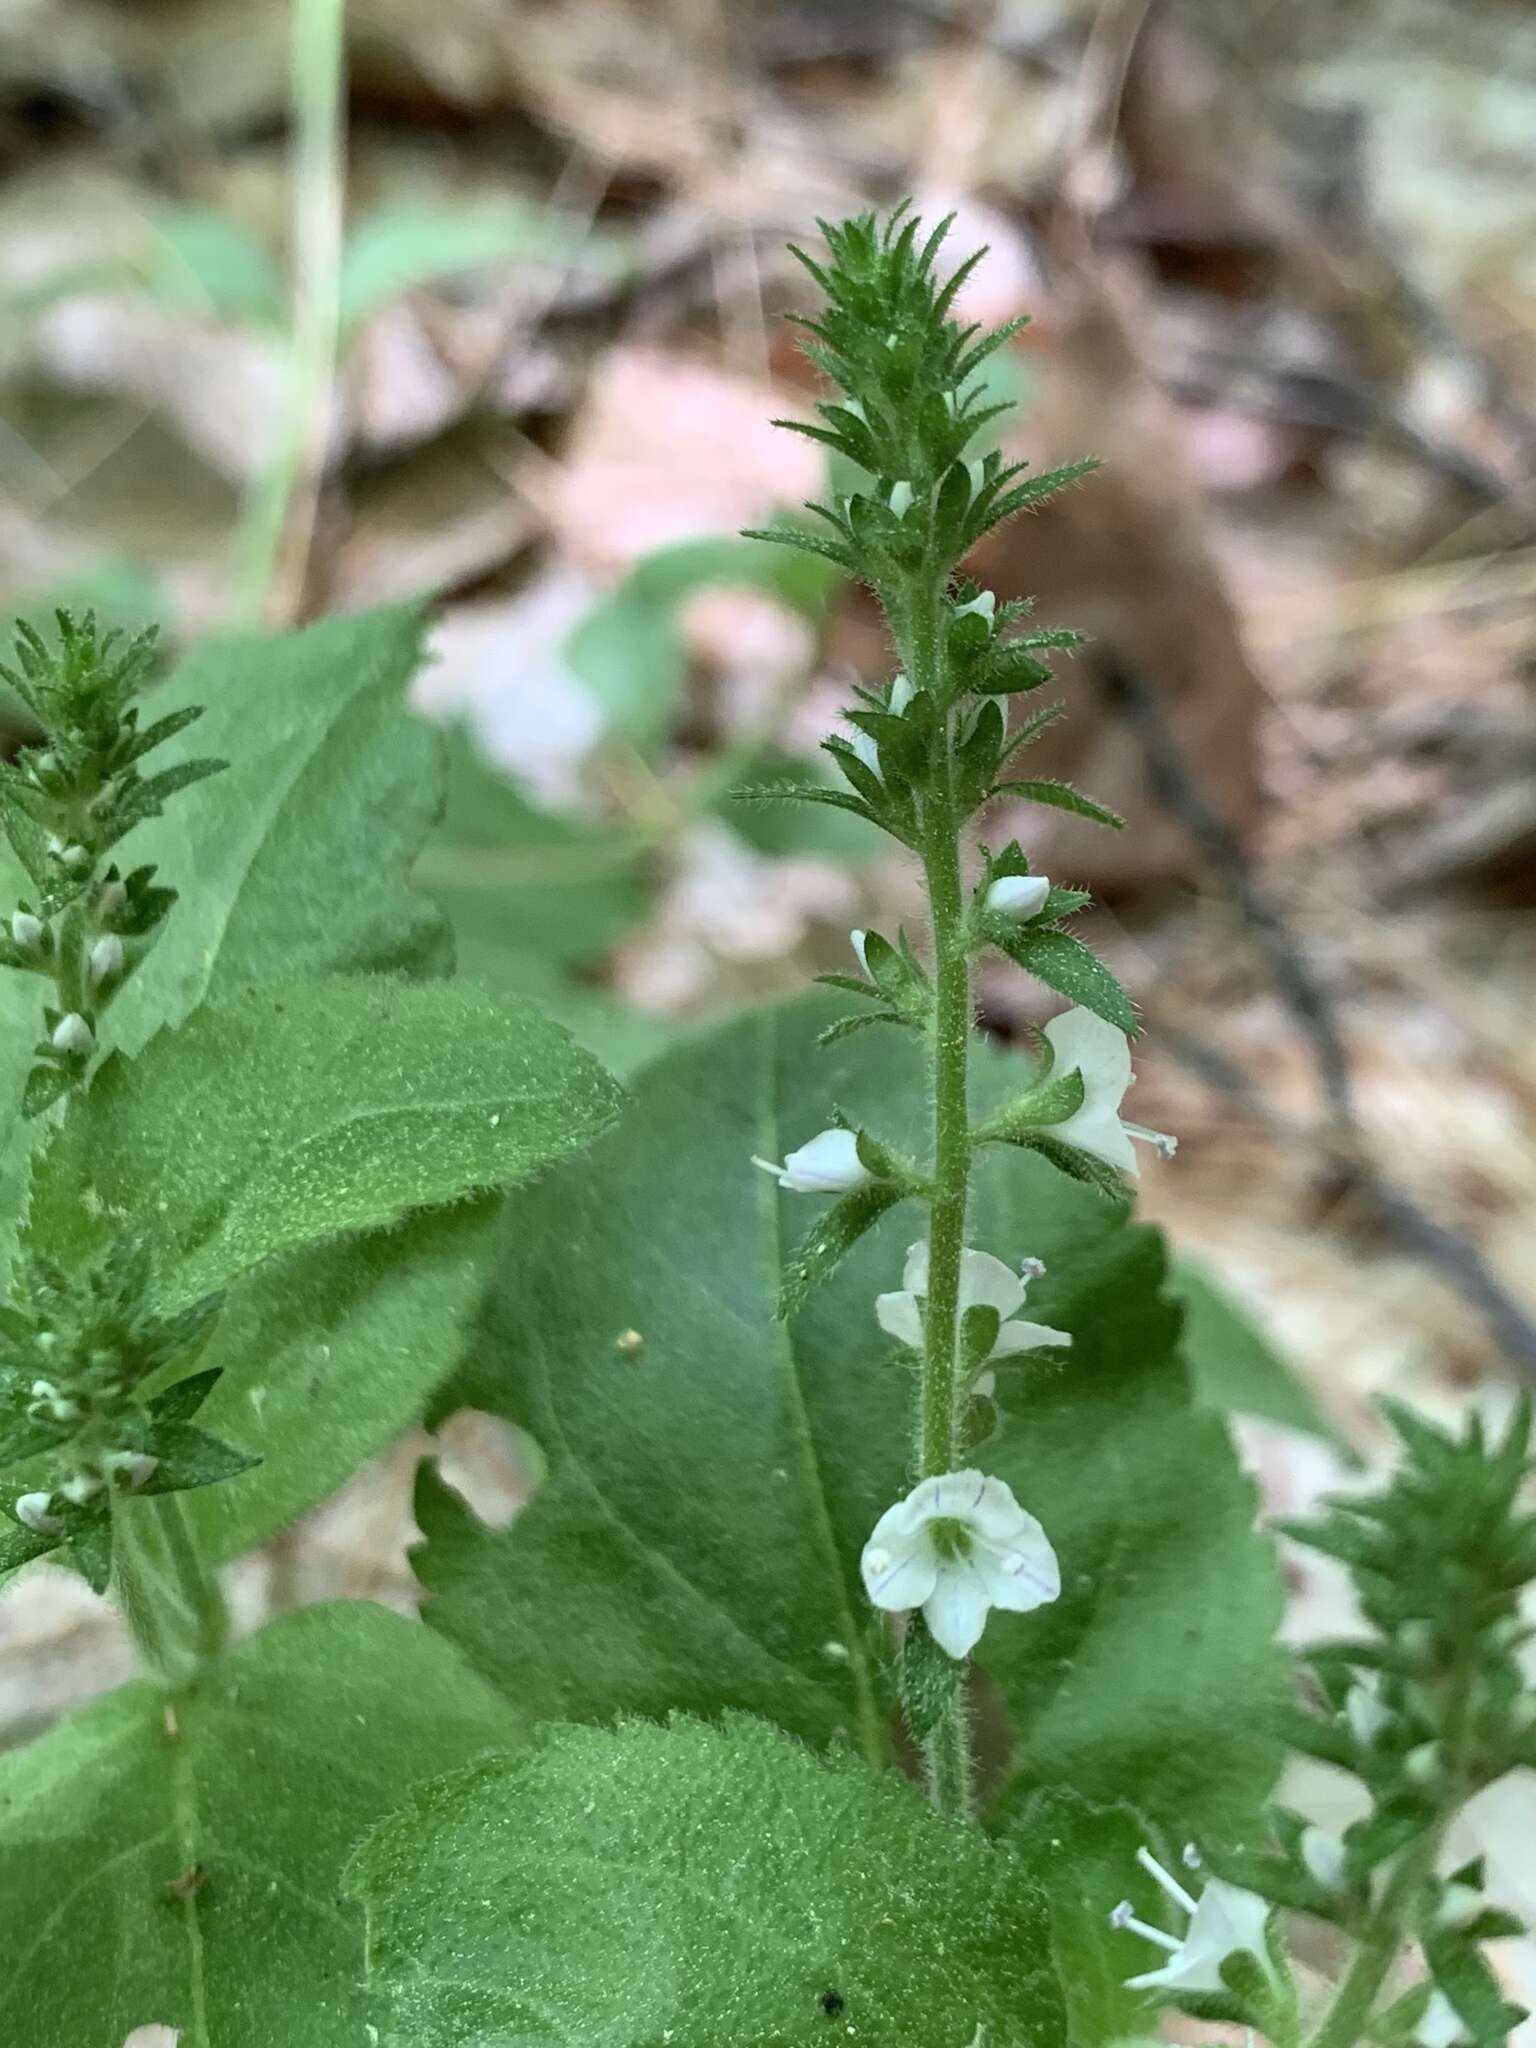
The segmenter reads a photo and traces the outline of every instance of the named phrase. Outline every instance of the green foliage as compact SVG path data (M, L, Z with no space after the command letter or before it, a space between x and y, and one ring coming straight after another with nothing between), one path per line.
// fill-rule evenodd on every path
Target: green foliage
M876 2048L982 2041L1055 2048L1062 2038L1061 1998L1047 1963L1044 1899L1015 1859L974 1832L939 1819L898 1776L876 1777L850 1758L821 1761L763 1724L734 1716L718 1729L681 1719L664 1728L629 1722L612 1731L562 1730L524 1762L485 1762L428 1788L359 1851L346 1881L367 1908L370 1976L385 2048L463 2048L463 2043L676 2048L793 2048L851 2034Z
M751 1710L818 1744L846 1734L873 1759L884 1750L884 1632L863 1602L857 1558L878 1516L905 1488L906 1381L872 1315L875 1294L896 1284L906 1234L888 1220L864 1235L831 1279L786 1326L773 1322L789 1220L806 1197L781 1196L747 1161L803 1140L833 1097L857 1119L908 1117L893 1141L919 1135L919 1053L902 1034L856 1039L813 1061L824 1004L753 1016L695 1040L639 1077L625 1122L586 1155L509 1200L503 1253L484 1320L440 1405L489 1408L531 1433L549 1460L544 1488L511 1528L491 1532L431 1476L419 1497L426 1617L537 1717L603 1720L618 1712ZM1052 1270L1031 1288L1029 1313L1075 1336L1065 1367L999 1373L1005 1432L977 1454L1043 1522L1062 1560L1065 1589L1058 1606L993 1620L982 1654L1028 1740L1002 1797L1001 1815L1022 1813L1035 1786L1064 1777L1090 1796L1132 1800L1176 1828L1253 1810L1276 1769L1283 1670L1270 1647L1280 1596L1268 1550L1250 1532L1254 1504L1217 1419L1192 1407L1156 1236L1038 1160L1007 1153L984 1165L975 1206L976 1241L1004 1257L1043 1256ZM985 1064L977 1093L1000 1102L1016 1084L1014 1059ZM632 1355L614 1344L631 1327L644 1341Z
M1338 1435L1318 1406L1304 1380L1296 1374L1249 1313L1201 1266L1182 1258L1170 1270L1169 1286L1185 1311L1183 1346L1199 1397L1212 1407L1249 1415L1337 1444Z
M208 643L177 669L156 695L156 709L205 704L199 740L227 756L232 766L215 784L190 792L169 814L138 830L134 857L153 859L168 877L194 878L154 953L114 1010L114 1042L135 1052L164 1024L182 1021L206 995L224 997L259 981L369 971L443 972L448 958L441 917L405 880L442 800L438 735L406 712L405 689L421 657L421 620L412 607L328 620L295 634L247 636Z
M149 1681L122 1688L30 1746L0 1759L0 1908L8 1964L0 1980L0 2022L32 2048L116 2048L133 2028L155 2021L179 2029L186 2048L329 2048L364 2037L362 1914L338 1898L340 1866L360 1834L394 1807L417 1780L519 1739L517 1717L427 1632L374 1606L340 1605L307 1610L279 1622L230 1652L173 1704Z
M203 1360L222 1372L200 1416L205 1427L234 1440L261 1462L242 1475L187 1499L184 1510L200 1549L213 1562L226 1562L260 1544L340 1486L356 1468L415 1424L438 1383L452 1367L490 1270L501 1200L490 1195L409 1216L395 1226L300 1249L270 1261L232 1287Z
M687 674L687 652L678 614L683 601L697 590L712 586L740 586L763 591L816 625L838 580L816 560L798 560L759 540L715 537L682 542L656 551L639 561L619 588L592 611L575 630L565 651L569 667L602 707L609 727L647 754L657 747L673 723Z
M595 959L643 915L647 900L636 870L638 850L631 836L582 820L567 819L535 808L508 778L478 752L462 726L448 734L447 811L416 871L416 880L450 916L458 942L458 971L494 990L510 990L546 962L574 968Z
M1165 1292L1166 1258L1157 1234L1030 1154L991 1154L979 1174L977 1202L983 1248L1043 1259L1047 1273L1030 1286L1029 1315L1073 1334L1071 1353L1058 1375L999 1373L997 1399L1005 1418L1001 1435L977 1454L977 1464L1002 1476L1044 1525L1062 1562L1063 1594L1021 1627L995 1622L978 1652L1027 1736L999 1798L999 1815L1022 1811L1033 1788L1067 1785L1094 1802L1129 1801L1178 1840L1247 1822L1278 1769L1287 1688L1284 1662L1272 1642L1282 1611L1281 1588L1267 1544L1251 1532L1257 1504L1217 1417L1194 1406L1179 1343L1179 1314Z
M90 1123L68 1122L39 1167L27 1238L54 1251L93 1240L112 1216L144 1217L173 1300L226 1284L268 1257L331 1235L392 1223L407 1211L513 1181L579 1147L614 1116L618 1092L596 1063L530 1007L494 1002L470 990L373 978L332 979L251 989L226 1004L205 1006L131 1062L116 1058L102 1069L92 1090Z

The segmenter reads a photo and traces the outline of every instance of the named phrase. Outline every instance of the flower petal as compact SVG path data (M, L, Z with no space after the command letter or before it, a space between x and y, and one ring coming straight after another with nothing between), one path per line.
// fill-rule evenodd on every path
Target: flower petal
M930 1545L901 1555L879 1550L870 1544L862 1555L861 1568L867 1595L874 1606L889 1611L905 1611L922 1605L932 1596L939 1572L939 1560Z
M928 1284L928 1246L926 1241L920 1241L909 1246L902 1274L902 1288L919 1296L926 1296Z
M992 1606L1021 1614L1058 1599L1061 1587L1059 1563L1054 1549L1038 1522L1028 1518L1033 1527L1005 1546L978 1542L971 1557L985 1585Z
M1011 1316L1024 1300L1025 1290L1023 1281L1003 1261L983 1252L967 1249L961 1252L959 1303L962 1310L975 1304L994 1308L1002 1320Z
M1071 1334L1044 1325L1022 1320L1013 1320L1002 1323L990 1355L994 1358L1004 1358L1037 1349L1055 1346L1070 1347L1072 1340Z
M875 1304L876 1317L881 1329L899 1342L914 1350L921 1350L924 1342L923 1320L916 1295L905 1290L878 1295Z
M780 1184L794 1192L844 1192L866 1184L872 1177L858 1156L856 1132L839 1128L830 1128L819 1133L803 1146L786 1155Z
M1093 1096L1112 1096L1116 1110L1133 1080L1129 1043L1124 1033L1086 1008L1076 1007L1048 1021L1042 1029L1054 1053L1053 1074L1059 1076L1074 1070L1082 1072L1086 1091Z
M922 1606L931 1635L946 1653L957 1660L968 1655L983 1634L990 1604L983 1583L966 1558L940 1561L935 1588Z

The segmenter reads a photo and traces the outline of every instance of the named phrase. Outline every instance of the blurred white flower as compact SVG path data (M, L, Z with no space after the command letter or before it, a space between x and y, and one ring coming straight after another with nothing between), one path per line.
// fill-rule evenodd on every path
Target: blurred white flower
M1136 1858L1179 1909L1189 1916L1189 1924L1182 1940L1137 1918L1129 1901L1123 1901L1110 1915L1111 1926L1129 1929L1168 1952L1169 1959L1162 1967L1125 1980L1128 1988L1219 1992L1225 1988L1219 1967L1231 1954L1247 1952L1270 1970L1264 1932L1271 1907L1257 1895L1217 1879L1209 1880L1197 1900L1143 1847Z
M880 1517L861 1555L861 1572L872 1604L890 1612L921 1608L934 1641L953 1659L966 1657L980 1638L992 1607L1023 1613L1059 1597L1060 1577L1057 1557L1039 1522L1019 1505L1006 1482L971 1469L926 1479Z

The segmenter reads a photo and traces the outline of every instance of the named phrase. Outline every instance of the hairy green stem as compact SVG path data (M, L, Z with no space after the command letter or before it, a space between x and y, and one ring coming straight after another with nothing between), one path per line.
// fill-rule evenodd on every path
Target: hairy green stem
M1354 1959L1308 2048L1354 2048L1365 2033L1385 1982L1407 1939L1405 1923L1415 1899L1433 1869L1444 1832L1443 1826L1433 1829L1402 1856L1361 1939Z
M229 1629L228 1612L217 1580L198 1555L179 1494L143 1498L116 1496L112 1503L115 1590L129 1629L149 1669L174 1691L190 1683L225 1645Z
M929 899L935 982L931 1051L934 1157L929 1219L929 1263L917 1446L921 1478L937 1477L958 1468L965 1389L959 1383L959 1295L971 1166L967 1061L971 1029L970 970L958 828L954 807L951 721L946 713L935 720L929 790L924 815L922 856ZM966 1690L963 1684L925 1745L929 1794L937 1809L955 1818L972 1818L975 1810L973 1746ZM907 614L904 652L913 682L942 702L945 694L940 632L943 579L925 578Z

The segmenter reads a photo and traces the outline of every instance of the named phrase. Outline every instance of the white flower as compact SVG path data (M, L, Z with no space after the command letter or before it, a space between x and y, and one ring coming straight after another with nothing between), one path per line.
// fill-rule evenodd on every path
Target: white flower
M1119 1107L1133 1080L1129 1043L1124 1033L1090 1011L1078 1006L1050 1020L1043 1029L1054 1055L1052 1078L1079 1071L1084 1083L1083 1105L1061 1122L1045 1127L1051 1134L1133 1176L1139 1171L1131 1138L1141 1138L1169 1157L1176 1148L1176 1139L1121 1120Z
M843 1193L865 1185L873 1178L858 1156L856 1132L838 1128L825 1129L801 1147L787 1155L782 1165L753 1155L752 1164L774 1175L782 1188L792 1192Z
M867 932L860 927L849 932L850 943L855 953L862 971L868 977L869 971L866 953Z
M1039 1522L1019 1505L1005 1482L971 1469L926 1479L881 1516L861 1556L861 1571L871 1603L890 1612L922 1607L929 1631L951 1658L965 1658L980 1639L991 1607L1022 1613L1058 1598L1061 1577L1056 1555Z
M983 906L990 911L1023 920L1035 917L1040 912L1049 896L1051 885L1047 877L1031 875L1011 875L1001 877L991 883L985 894Z
M1437 1986L1432 1992L1425 2012L1413 2036L1421 2048L1454 2048L1454 2044L1471 2040L1468 2030L1444 1993Z
M39 1534L56 1534L62 1530L63 1524L49 1512L52 1502L52 1495L46 1491L33 1491L18 1497L14 1503L14 1513L17 1520L24 1526Z
M1071 1334L1027 1320L1011 1320L1024 1301L1027 1282L1045 1270L1038 1260L1024 1261L1021 1276L993 1256L969 1249L962 1250L958 1306L961 1313L975 1304L995 1308L1001 1320L998 1335L988 1355L989 1360L1006 1358L1049 1345L1069 1346ZM903 1272L903 1290L878 1295L875 1306L877 1320L885 1332L916 1351L923 1347L924 1333L920 1299L927 1295L929 1274L929 1248L925 1241L910 1246ZM975 1392L992 1393L992 1375L986 1372L977 1379Z
M93 983L99 983L121 972L124 962L124 950L121 938L113 934L100 936L93 944L89 954L89 973Z
M143 1486L155 1472L160 1462L155 1455L128 1450L108 1452L102 1459L103 1470L112 1477L121 1477L121 1483L129 1489L137 1489Z
M104 1481L91 1472L79 1472L72 1475L60 1488L62 1495L75 1506L83 1505L102 1491Z
M1392 1715L1381 1699L1381 1682L1379 1674L1374 1671L1361 1672L1346 1694L1344 1711L1351 1732L1362 1749L1372 1749L1378 1735L1391 1723Z
M97 893L96 908L99 917L113 916L127 904L127 890L125 884L114 877L103 884Z
M886 709L893 715L901 716L911 703L916 694L915 686L904 672L898 674L893 680L889 690Z
M913 503L914 495L911 483L907 480L900 480L894 484L889 496L889 507L893 515L900 520Z
M63 1016L51 1034L51 1043L57 1051L73 1054L82 1054L88 1052L94 1044L94 1036L90 1026L78 1012L70 1012Z
M1128 1988L1219 1992L1225 1989L1219 1967L1230 1954L1249 1952L1267 1971L1271 1969L1264 1935L1270 1908L1264 1898L1215 1878L1208 1881L1197 1900L1143 1848L1137 1851L1137 1860L1190 1920L1182 1940L1137 1918L1129 1901L1122 1902L1110 1915L1111 1926L1130 1929L1169 1953L1169 1961L1157 1969L1125 1980Z
M122 2048L176 2048L181 2038L180 2030L167 2025L149 2024L137 2027L126 2037Z
M959 619L973 614L983 618L990 626L994 620L996 605L996 594L989 590L982 590L974 599L955 607L954 618Z
M872 735L860 728L854 728L848 736L848 742L854 754L872 774L880 775L880 761L877 743Z
M1338 1834L1314 1825L1310 1825L1301 1832L1299 1851L1303 1865L1314 1879L1329 1892L1342 1892L1347 1888L1345 1843Z
M43 939L44 925L36 916L18 909L11 918L11 931L14 942L22 949L29 951L38 947Z

